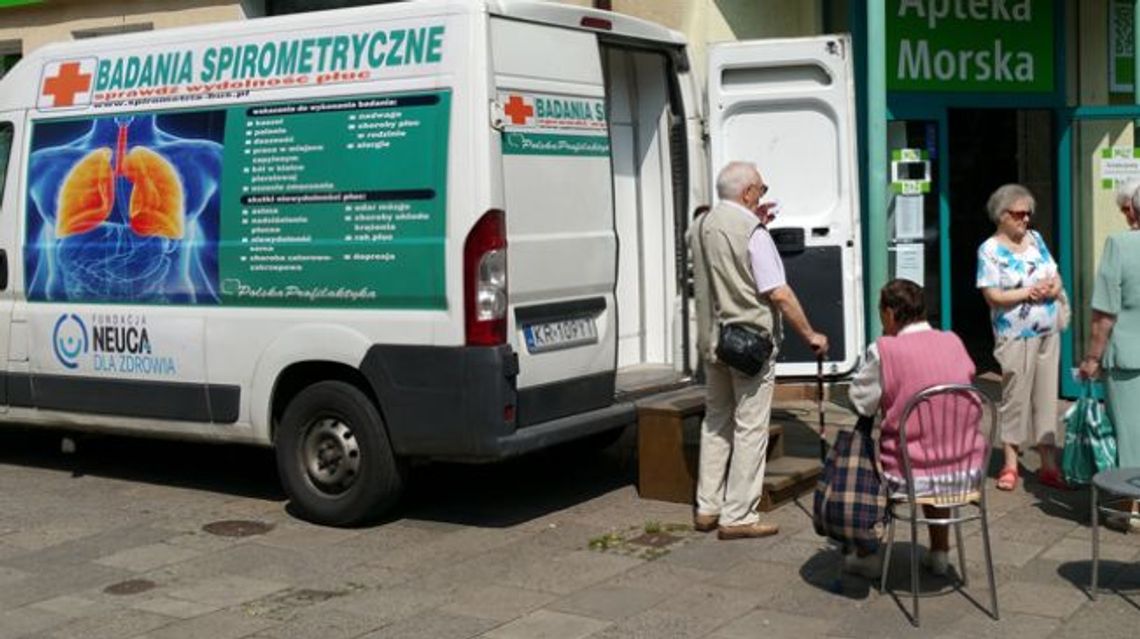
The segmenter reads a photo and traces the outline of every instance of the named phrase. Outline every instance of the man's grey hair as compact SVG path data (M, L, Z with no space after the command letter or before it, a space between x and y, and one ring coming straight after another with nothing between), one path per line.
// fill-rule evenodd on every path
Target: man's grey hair
M1122 208L1126 205L1131 204L1135 207L1135 197L1140 186L1140 179L1132 179L1121 183L1117 187L1115 196L1115 200L1117 208Z
M717 197L724 200L738 201L747 187L753 184L758 174L758 169L754 163L741 161L734 161L729 163L719 172L716 182Z
M1021 184L1012 183L1001 186L992 193L987 202L987 212L991 222L997 225L1002 213L1019 200L1028 198L1030 210L1035 211L1035 200L1030 190Z

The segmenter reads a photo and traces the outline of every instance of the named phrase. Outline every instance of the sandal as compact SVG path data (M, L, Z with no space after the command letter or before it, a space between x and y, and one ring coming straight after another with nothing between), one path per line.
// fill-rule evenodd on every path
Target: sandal
M1018 478L1018 469L1005 467L999 472L996 483L996 488L1005 491L1012 491L1016 486Z
M1037 480L1039 484L1061 491L1068 491L1070 488L1060 475L1058 469L1053 469L1050 471L1038 471Z

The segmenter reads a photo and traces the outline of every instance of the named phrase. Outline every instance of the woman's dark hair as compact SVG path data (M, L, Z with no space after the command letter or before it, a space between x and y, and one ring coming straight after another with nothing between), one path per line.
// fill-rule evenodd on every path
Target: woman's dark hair
M879 306L880 310L891 310L895 320L899 326L905 326L912 323L926 320L926 312L923 288L911 281L902 279L895 279L888 282L881 290Z

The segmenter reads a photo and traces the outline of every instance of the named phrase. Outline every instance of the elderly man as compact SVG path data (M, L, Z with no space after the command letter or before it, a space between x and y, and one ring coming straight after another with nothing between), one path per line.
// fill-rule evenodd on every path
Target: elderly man
M754 163L731 162L719 173L716 186L720 203L696 221L689 243L694 259L695 288L698 319L698 350L705 359L707 384L706 416L702 426L697 497L694 527L702 532L717 529L719 539L762 537L778 533L777 525L760 523L758 509L762 493L774 379L774 355L759 373L750 377L716 360L715 350L721 324L743 323L769 331L777 347L782 336L782 322L785 318L819 356L827 352L828 339L812 329L794 293L786 284L783 265L773 241L761 222L769 219L769 210L759 202L768 189Z

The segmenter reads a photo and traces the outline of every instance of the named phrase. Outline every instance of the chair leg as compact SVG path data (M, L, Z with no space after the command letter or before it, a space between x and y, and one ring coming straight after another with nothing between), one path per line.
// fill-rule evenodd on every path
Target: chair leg
M912 542L911 547L911 580L913 603L913 622L916 628L920 626L919 615L919 563L917 521L917 513L913 509L918 507L912 504L912 509L910 521L911 525Z
M992 558L990 539L988 527L988 513L986 508L982 506L981 511L982 538L991 598L992 614L994 620L999 620L998 600L996 589L996 583Z
M883 594L887 592L886 588L889 571L895 533L895 524L896 520L892 512L888 516L888 524L887 543L882 570L881 579L880 590Z
M1095 601L1098 595L1099 544L1099 514L1098 493L1096 485L1094 483L1091 488L1091 522L1092 544L1092 559L1090 593L1091 599Z
M968 581L965 553L961 528L961 523L954 524L955 538L958 549L959 566L962 585L967 587ZM954 509L953 516L958 519L961 515L961 509L959 507Z

